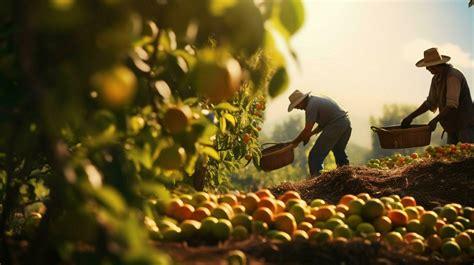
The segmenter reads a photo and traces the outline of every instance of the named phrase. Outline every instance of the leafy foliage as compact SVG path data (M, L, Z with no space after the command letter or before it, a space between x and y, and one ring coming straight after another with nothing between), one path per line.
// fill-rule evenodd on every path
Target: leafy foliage
M247 0L168 1L124 0L111 1L67 0L37 1L9 0L0 2L0 128L3 132L0 137L0 196L2 208L0 222L2 234L1 263L46 264L165 264L170 262L166 256L152 249L146 240L152 232L145 229L144 220L157 214L160 204L169 198L168 189L176 187L177 183L191 183L198 188L212 188L223 182L222 176L252 160L258 166L260 153L257 139L269 83L286 71L283 56L273 40L277 34L287 39L299 29L303 21L301 4L292 0L288 9L286 1L263 1L258 4ZM28 239L28 250L13 250L7 238ZM285 28L278 27L266 21L279 21ZM296 24L288 20L293 15L297 15ZM279 91L285 82L278 81Z

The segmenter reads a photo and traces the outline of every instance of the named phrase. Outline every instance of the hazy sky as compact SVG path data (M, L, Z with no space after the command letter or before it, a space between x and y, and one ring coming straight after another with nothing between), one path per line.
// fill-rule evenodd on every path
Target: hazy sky
M297 89L331 97L349 112L352 122L353 131L351 142L369 147L370 143L369 115L380 116L383 104L402 103L420 105L427 96L432 75L424 68L415 68L415 63L423 57L423 51L432 47L437 47L441 53L452 58L450 62L465 74L473 96L474 83L474 7L468 8L468 0L394 0L390 1L376 0L371 1L353 0L304 0L306 18L304 27L293 37L292 44L299 56L300 69L290 62L291 85L286 93L270 101L267 108L264 132L270 134L275 124L292 115L303 115L302 111L295 110L287 114L288 96L293 90Z

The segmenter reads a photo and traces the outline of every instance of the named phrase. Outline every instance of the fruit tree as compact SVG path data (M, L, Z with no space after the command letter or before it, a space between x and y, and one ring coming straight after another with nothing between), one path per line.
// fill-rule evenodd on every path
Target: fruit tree
M288 78L281 46L296 58L288 40L302 26L304 16L301 2L296 0L277 1L221 0L192 1L102 0L98 1L78 0L7 0L0 3L0 178L1 229L0 264L63 264L73 260L86 264L167 264L169 258L148 246L145 225L156 233L158 228L148 221L153 208L169 197L168 189L180 182L192 183L199 189L218 185L224 172L252 161L258 165L259 146L256 140L262 119L266 96L275 97L287 87ZM11 244L12 240L27 240L26 250ZM195 223L190 221L185 230L192 235ZM177 232L172 226L165 234L172 238ZM183 220L190 209L178 208ZM282 40L286 46L278 45L276 40ZM23 250L29 255L18 255Z

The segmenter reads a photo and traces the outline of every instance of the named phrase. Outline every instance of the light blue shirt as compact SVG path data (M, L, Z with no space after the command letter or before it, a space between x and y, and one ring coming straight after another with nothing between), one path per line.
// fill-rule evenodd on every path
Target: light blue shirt
M309 100L305 110L305 117L306 123L317 123L321 129L332 122L342 117L347 115L347 111L343 110L336 102L329 98L323 97L313 96L309 96Z

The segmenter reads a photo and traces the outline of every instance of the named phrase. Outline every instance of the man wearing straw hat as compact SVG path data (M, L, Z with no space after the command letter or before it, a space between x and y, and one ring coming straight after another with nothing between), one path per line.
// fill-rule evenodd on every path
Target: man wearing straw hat
M301 132L291 143L295 146L302 142L306 145L312 135L322 132L316 141L309 154L308 161L310 173L311 176L319 176L323 167L323 161L330 151L333 151L337 166L348 165L349 161L345 150L352 130L349 118L346 111L340 108L337 103L330 99L324 97L310 96L310 93L306 93L296 90L289 97L290 103L288 107L288 113L295 108L305 111L305 119L306 123L304 128ZM312 130L316 122L318 127Z
M425 57L416 63L416 67L425 67L433 76L428 97L419 108L402 120L401 127L405 128L409 126L413 119L429 110L433 112L439 109L439 114L429 122L430 129L434 131L439 122L448 135L447 140L447 144L455 144L459 142L474 143L474 109L469 87L465 77L460 71L454 68L451 64L446 64L451 58L445 55L440 55L436 48L431 48L423 52Z

